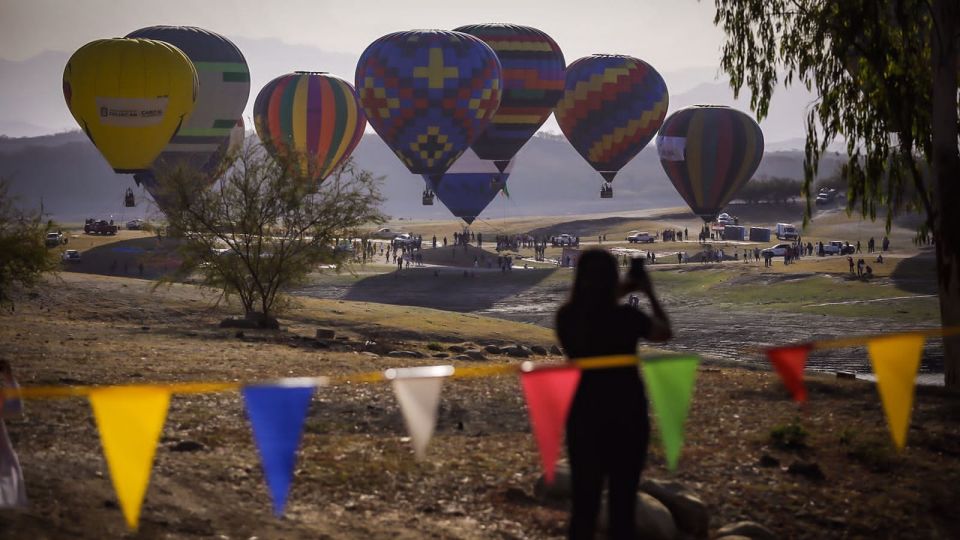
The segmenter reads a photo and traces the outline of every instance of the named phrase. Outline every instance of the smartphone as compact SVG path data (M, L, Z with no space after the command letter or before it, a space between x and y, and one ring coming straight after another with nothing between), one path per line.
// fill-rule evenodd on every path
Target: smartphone
M635 257L631 259L631 265L629 271L629 276L632 280L637 281L641 281L645 276L646 271L644 266L645 260L641 257Z

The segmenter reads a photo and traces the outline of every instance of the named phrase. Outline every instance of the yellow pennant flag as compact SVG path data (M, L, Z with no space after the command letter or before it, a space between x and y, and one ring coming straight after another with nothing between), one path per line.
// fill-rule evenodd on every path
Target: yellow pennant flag
M914 395L915 383L925 339L923 335L901 335L870 340L867 345L869 354L877 380L877 387L880 394L892 438L898 450L902 450L905 446Z
M97 388L90 392L89 398L98 427L112 482L129 529L136 530L139 519L141 505L148 485L157 443L165 421L170 397L169 390L160 387L140 386Z

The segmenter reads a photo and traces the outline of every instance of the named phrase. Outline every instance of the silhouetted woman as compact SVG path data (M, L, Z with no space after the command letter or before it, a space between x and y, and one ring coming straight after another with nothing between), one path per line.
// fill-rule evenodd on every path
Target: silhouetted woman
M636 366L620 368L594 369L584 370L567 420L567 447L571 465L573 500L569 537L575 539L593 539L604 481L609 485L609 534L611 538L635 538L635 508L640 475L645 463L649 438L649 424L645 391ZM569 301L559 309L556 324L558 337L570 360L611 355L635 355L639 338L662 342L673 337L669 321L655 296L648 276L636 260L625 282L620 283L615 258L604 250L587 250L578 259L573 290ZM652 314L648 316L637 308L619 303L620 297L633 291L641 291L649 298Z

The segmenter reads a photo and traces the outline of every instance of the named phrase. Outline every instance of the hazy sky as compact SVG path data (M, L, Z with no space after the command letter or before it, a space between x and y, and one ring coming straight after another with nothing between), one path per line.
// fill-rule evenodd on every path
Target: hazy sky
M591 53L622 53L642 58L663 71L716 65L722 33L713 26L713 0L472 0L272 0L0 0L0 57L20 61L47 49L71 52L93 39L122 36L139 27L161 24L201 26L229 36L279 39L292 44L303 44L359 56L368 43L389 32L419 28L450 28L469 23L506 22L535 26L552 36L560 44L568 62Z

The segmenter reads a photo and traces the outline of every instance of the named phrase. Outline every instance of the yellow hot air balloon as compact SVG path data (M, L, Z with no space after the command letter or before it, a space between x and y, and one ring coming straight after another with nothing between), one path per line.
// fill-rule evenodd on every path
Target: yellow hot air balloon
M143 39L116 38L93 41L76 51L66 65L63 77L63 90L67 105L77 122L117 173L132 173L147 170L192 111L198 90L198 80L194 65L180 49L165 42Z

